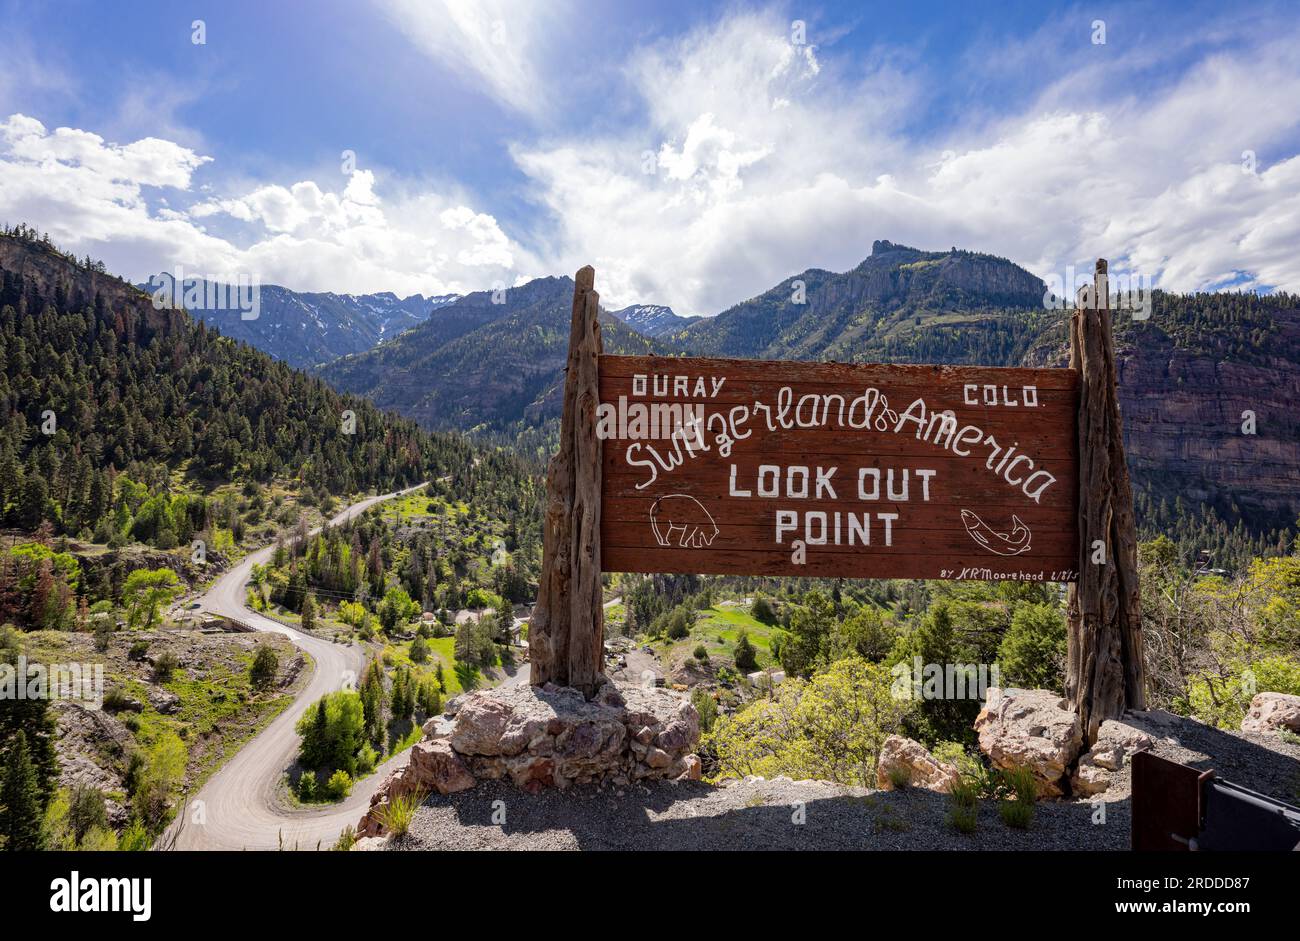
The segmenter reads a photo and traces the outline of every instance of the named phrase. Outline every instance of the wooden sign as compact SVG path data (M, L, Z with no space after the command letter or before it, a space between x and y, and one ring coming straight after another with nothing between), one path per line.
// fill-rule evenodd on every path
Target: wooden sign
M825 577L1075 581L1079 564L1077 434L1079 383L1077 370L812 363L601 355L599 359L599 402L594 419L602 448L600 548L604 571L783 575Z
M590 700L603 685L603 571L1055 581L1069 582L1066 696L1078 711L1088 743L1096 742L1102 721L1145 706L1145 674L1136 532L1119 405L1106 261L1098 259L1093 284L1082 289L1070 321L1071 368L1044 370L945 366L853 365L603 355L594 269L577 271L558 447L548 469L542 568L529 637L531 684L571 685Z

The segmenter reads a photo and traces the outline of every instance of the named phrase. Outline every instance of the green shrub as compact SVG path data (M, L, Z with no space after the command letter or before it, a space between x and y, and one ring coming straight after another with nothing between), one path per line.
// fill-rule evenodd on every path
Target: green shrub
M426 662L429 657L429 645L422 634L417 634L417 636L411 645L409 655L412 662L418 664Z
M955 806L967 808L974 808L977 804L980 797L980 785L974 780L966 776L959 776L958 780L951 785L950 796L951 801Z
M1200 721L1225 729L1236 730L1249 710L1250 701L1257 692L1277 692L1300 696L1300 660L1279 653L1247 659L1252 651L1246 650L1242 656L1231 659L1222 673L1200 673L1188 678L1186 696L1186 711Z
M951 805L948 818L949 824L959 832L967 835L976 831L978 823L978 803L980 791L978 783L964 776L959 776L958 780L953 784L949 794Z
M302 772L297 783L297 795L300 800L306 802L316 799L317 785L316 775L314 771L309 770Z
M905 765L895 765L889 769L887 776L892 788L896 790L902 790L908 788L912 782L912 769Z
M349 851L356 842L357 838L355 828L350 824L343 829L332 849L336 851Z
M691 701L699 716L701 733L706 734L711 731L717 719L718 713L717 703L709 692L702 687L697 686L691 693Z
M1003 822L1009 827L1020 829L1027 829L1032 819L1034 808L1032 803L1028 803L1018 800L1005 800L998 803L999 814Z
M977 808L954 804L949 813L948 821L953 828L962 833L968 835L977 831L978 821Z
M675 640L687 638L694 623L694 613L685 606L679 606L669 613L666 622L666 634L669 639Z
M153 675L155 680L161 683L170 681L175 670L179 665L178 658L168 650L157 657L153 665Z
M365 737L365 716L360 694L353 690L341 690L327 695L305 711L295 727L301 739L299 755L299 762L306 768L336 767L345 769L355 767L355 761Z
M416 703L418 707L426 717L435 715L442 710L441 692L438 682L434 677L425 676L420 678L417 688Z
M126 830L123 831L118 841L118 851L148 851L152 841L144 824L138 819L132 819Z
M102 708L106 711L111 712L118 712L128 708L131 704L131 699L122 687L114 686L109 689L104 695L102 704Z
M345 770L339 769L333 773L326 784L325 789L327 796L334 801L340 801L347 797L350 793L353 781L351 776Z
M936 760L955 767L959 774L970 776L977 774L982 765L978 757L969 753L960 742L945 741L938 744L932 749L932 753Z
M377 812L376 816L383 827L399 840L406 836L415 814L427 795L423 791L411 794L401 795L391 800Z
M734 660L738 669L742 671L751 671L757 669L757 657L755 648L748 638L747 632L741 631L734 650Z
M741 777L752 774L771 778L782 774L796 779L813 778L866 787L876 787L876 762L885 738L900 731L913 703L893 697L891 673L886 667L857 658L845 658L806 682L790 679L776 689L773 697L757 700L736 714L719 718L703 745L716 756L719 774Z
M751 605L750 613L753 618L763 624L771 626L777 623L775 612L770 602L764 597L760 595L756 595Z
M250 683L254 688L263 689L269 686L275 679L279 669L279 657L269 644L259 644L257 648L249 671Z
M706 646L700 643L695 649L693 653L694 658L700 661L708 661L708 652Z
M1059 691L1063 688L1063 669L1066 653L1066 618L1056 605L1026 604L1018 607L998 649L998 662L1002 682L1008 686L1049 689Z
M368 741L362 745L358 754L356 762L357 772L358 776L369 774L374 770L378 762L378 754L372 745Z
M1037 794L1037 784L1034 775L1026 767L1001 771L1001 776L1005 789L1003 798L999 803L999 813L1003 821L1007 826L1019 829L1027 829L1033 816Z

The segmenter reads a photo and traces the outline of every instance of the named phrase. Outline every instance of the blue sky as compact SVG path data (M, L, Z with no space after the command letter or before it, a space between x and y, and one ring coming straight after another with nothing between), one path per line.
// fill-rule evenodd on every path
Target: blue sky
M0 220L28 222L135 279L180 265L193 274L242 274L304 290L439 292L486 288L594 263L607 302L669 303L680 312L712 314L808 267L851 268L880 237L936 249L954 245L1008 256L1046 278L1102 254L1168 287L1185 290L1225 285L1300 290L1300 113L1299 18L1289 6L1189 4L745 3L350 0L346 2L0 3ZM203 20L204 42L194 43L193 20Z

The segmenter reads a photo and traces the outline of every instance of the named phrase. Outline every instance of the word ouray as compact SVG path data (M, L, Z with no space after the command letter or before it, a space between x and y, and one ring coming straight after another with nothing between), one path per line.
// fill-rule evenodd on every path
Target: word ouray
M610 571L761 574L830 577L966 578L1071 581L1078 563L1076 438L1078 381L1075 371L933 366L858 365L601 356L596 431L603 442L602 567Z

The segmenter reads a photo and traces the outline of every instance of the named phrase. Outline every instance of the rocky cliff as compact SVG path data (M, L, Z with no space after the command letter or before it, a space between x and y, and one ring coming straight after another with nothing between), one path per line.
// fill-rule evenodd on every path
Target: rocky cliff
M1268 298L1233 295L1170 296L1157 293L1151 319L1137 323L1125 312L1115 314L1117 367L1127 454L1136 479L1147 486L1155 500L1211 503L1229 519L1241 513L1257 525L1286 526L1300 515L1300 399L1300 307L1286 294ZM1026 356L1026 364L1063 366L1069 361L1063 325L1044 332Z
M128 307L144 316L147 324L156 330L179 322L175 312L155 310L149 296L119 277L87 267L50 246L0 235L0 267L7 277L21 279L23 294L34 292L48 299L66 298L68 308L77 309L94 304L97 296L108 307Z

